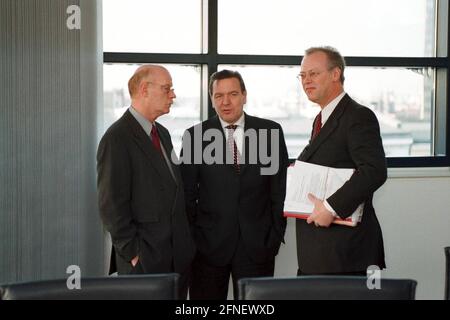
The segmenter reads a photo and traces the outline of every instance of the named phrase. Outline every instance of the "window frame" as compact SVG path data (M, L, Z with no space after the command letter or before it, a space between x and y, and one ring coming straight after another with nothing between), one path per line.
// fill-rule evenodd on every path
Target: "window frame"
M450 61L448 53L450 52L450 34L448 17L450 16L450 7L447 0L436 0L437 19L436 28L436 57L407 57L345 56L347 67L430 67L435 69L436 73L435 103L433 133L434 138L432 147L435 154L445 154L441 155L416 157L387 157L388 168L435 167L450 167L450 138L447 138L449 134L450 110L448 102L450 77ZM197 64L201 66L202 73L201 80L201 120L214 116L215 112L208 96L208 79L218 69L218 65L225 64L252 65L299 65L304 56L280 55L254 55L232 54L219 54L217 50L218 44L218 0L202 0L203 24L207 26L203 31L203 44L202 53L194 54L107 52L103 53L104 64L113 63L126 63Z

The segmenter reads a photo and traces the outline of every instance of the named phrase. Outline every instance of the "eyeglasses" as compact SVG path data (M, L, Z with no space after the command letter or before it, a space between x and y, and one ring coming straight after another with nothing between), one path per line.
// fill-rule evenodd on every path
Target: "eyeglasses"
M159 85L161 89L162 90L167 94L171 93L169 92L174 92L174 88L170 85L165 85L149 81L147 81L147 83L155 85Z
M311 70L307 72L301 72L296 76L299 81L304 81L308 75L311 80L315 80L320 74L324 72L323 70L321 71Z

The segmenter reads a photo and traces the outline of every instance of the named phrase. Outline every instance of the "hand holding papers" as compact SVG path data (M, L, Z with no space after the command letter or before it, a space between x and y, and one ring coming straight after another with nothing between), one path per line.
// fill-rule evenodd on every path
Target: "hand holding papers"
M296 161L294 166L288 167L287 178L287 184L286 197L284 207L284 216L307 219L314 209L314 204L308 198L308 192L322 200L326 199L334 193L350 178L355 169L339 169L312 164L300 161ZM361 220L364 204L362 203L351 216L346 219L336 218L333 223L351 226L355 226Z

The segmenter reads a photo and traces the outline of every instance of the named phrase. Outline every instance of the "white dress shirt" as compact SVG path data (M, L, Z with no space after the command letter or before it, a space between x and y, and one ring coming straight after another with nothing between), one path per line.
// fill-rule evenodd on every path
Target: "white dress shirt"
M239 152L242 156L243 144L244 133L245 119L244 112L243 112L240 118L234 123L232 123L237 126L233 134L233 137ZM222 127L225 134L225 137L228 138L228 129L225 127L232 124L226 122L222 119L221 119L219 115L219 119Z

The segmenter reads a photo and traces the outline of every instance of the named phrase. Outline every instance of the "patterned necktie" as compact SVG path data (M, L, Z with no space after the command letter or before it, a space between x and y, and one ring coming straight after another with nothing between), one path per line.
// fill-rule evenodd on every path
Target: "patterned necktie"
M151 134L151 139L154 146L159 153L162 154L161 146L160 142L160 138L159 137L158 132L155 125L152 125Z
M228 131L227 143L229 150L232 152L233 156L233 163L236 173L239 174L240 172L239 160L239 156L237 146L233 136L233 134L237 127L237 125L229 125L225 127Z
M320 131L322 126L321 117L321 112L319 112L319 113L316 117L314 123L314 127L312 136L311 140L312 140L318 135Z

